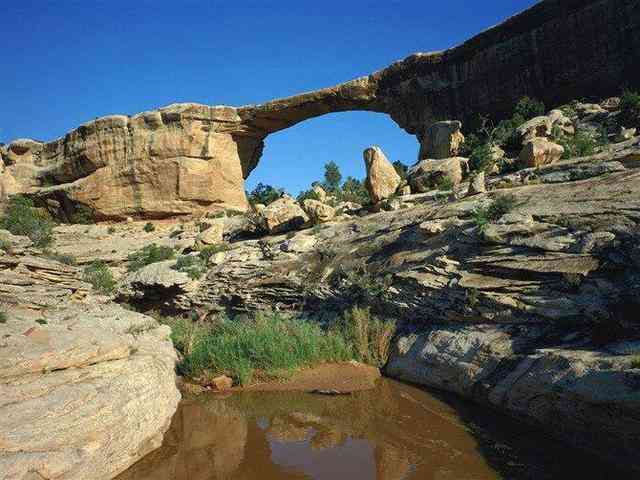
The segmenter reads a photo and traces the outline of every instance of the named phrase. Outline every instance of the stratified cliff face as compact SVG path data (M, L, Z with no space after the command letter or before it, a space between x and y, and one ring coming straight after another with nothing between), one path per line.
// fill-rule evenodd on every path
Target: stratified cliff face
M451 118L466 119L479 112L497 117L510 111L517 100L524 95L537 97L551 107L581 97L604 97L618 93L623 86L640 86L640 11L637 0L546 0L455 48L440 53L416 54L373 74L332 87L258 105L232 107L191 104L175 105L130 117L113 115L86 124L48 145L21 139L0 150L0 195L25 192L49 199L50 207L63 217L82 204L92 209L97 218L161 217L202 212L223 208L246 209L243 179L257 166L267 135L308 119L331 112L365 110L387 113L405 130L423 140L424 128L436 119Z

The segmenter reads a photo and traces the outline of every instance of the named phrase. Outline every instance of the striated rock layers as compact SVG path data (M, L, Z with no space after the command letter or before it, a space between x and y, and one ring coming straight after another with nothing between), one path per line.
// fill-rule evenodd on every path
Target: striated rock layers
M437 118L467 118L479 112L495 116L507 113L522 95L533 96L552 106L578 97L609 96L619 92L621 85L640 86L640 13L633 0L547 0L454 48L438 53L418 53L370 75L332 87L263 104L235 107L178 104L133 116L111 116L89 122L60 139L46 144L29 140L19 140L0 148L0 196L26 191L43 199L48 208L61 217L70 215L81 206L91 209L98 219L135 217L158 218L228 208L246 210L243 181L259 162L266 136L309 118L333 112L363 110L387 113L402 128L425 143L425 129Z
M151 451L159 447L180 399L175 383L174 365L177 359L169 337L169 327L158 325L153 319L112 304L69 306L36 319L11 311L3 328L2 347L0 351L0 471L3 479L13 480L49 478L109 480Z

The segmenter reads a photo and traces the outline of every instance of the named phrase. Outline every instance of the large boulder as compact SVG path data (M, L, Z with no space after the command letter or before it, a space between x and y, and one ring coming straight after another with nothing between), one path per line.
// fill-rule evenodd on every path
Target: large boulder
M208 228L198 234L197 239L197 243L204 245L213 245L221 243L223 240L223 235L225 228L225 219L215 219Z
M331 221L335 216L336 209L319 201L311 199L306 199L308 200L304 200L303 205L304 210L308 215L314 224L321 223L325 223Z
M544 138L535 138L523 144L524 145L519 156L519 163L522 168L536 168L545 165L551 164L561 159L565 148Z
M298 229L309 222L309 217L296 201L292 197L285 196L273 202L267 206L258 214L261 225L268 233L281 233Z
M327 193L321 185L315 184L312 188L313 193L317 196L318 201L323 202L327 201Z
M409 168L407 176L412 191L420 193L432 190L441 182L446 178L450 180L453 186L457 186L462 182L463 163L467 160L460 157L441 159L426 159L421 161Z
M161 445L164 434L177 407L180 395L176 387L175 364L177 356L169 338L170 330L149 317L112 304L77 305L65 307L37 319L27 312L9 311L7 322L2 325L3 343L0 353L0 469L3 479L32 479L57 478L69 480L109 480Z
M386 157L382 150L377 145L366 149L363 153L367 174L365 181L365 185L373 202L376 203L393 195L400 184L401 179L393 166Z
M461 121L441 121L433 124L429 127L425 129L421 139L421 146L418 160L429 158L434 159L443 159L457 156L459 151L460 146L464 143L464 137L461 131L462 125Z

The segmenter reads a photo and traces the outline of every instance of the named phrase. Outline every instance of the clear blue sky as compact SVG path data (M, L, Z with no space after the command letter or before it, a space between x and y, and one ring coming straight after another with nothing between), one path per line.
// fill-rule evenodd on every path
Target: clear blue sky
M0 51L3 65L0 77L0 142L26 137L49 141L91 119L115 113L133 114L177 102L238 105L257 103L339 83L372 72L417 51L431 51L449 48L537 2L533 0L494 0L487 2L465 0L435 1L354 0L169 1L159 0L3 0ZM362 150L372 144L379 144L390 159L413 163L417 152L416 139L402 131L385 115L366 112L347 112L312 119L268 137L262 161L247 182L250 189L259 181L284 187L295 193L323 175L323 163L335 159L345 175L364 176Z

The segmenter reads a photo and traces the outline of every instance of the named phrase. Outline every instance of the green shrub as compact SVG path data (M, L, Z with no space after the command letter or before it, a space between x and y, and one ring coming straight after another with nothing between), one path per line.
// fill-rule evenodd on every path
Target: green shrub
M95 223L95 214L93 210L89 207L84 205L78 205L73 212L69 215L68 219L69 223L74 224L78 224L87 225Z
M4 324L8 322L8 315L4 310L0 310L0 324Z
M247 195L249 203L253 205L259 204L268 205L272 203L280 198L284 192L284 189L274 187L270 185L266 185L262 183L258 183L254 190Z
M514 116L518 116L522 117L526 121L536 117L541 116L545 114L545 107L544 103L535 99L525 96L519 100L514 109Z
M474 148L470 155L470 169L473 171L489 173L493 167L494 163L494 158L491 144L485 143Z
M112 234L116 233L116 228L114 226L110 226L108 229L108 234L112 235Z
M144 225L143 229L145 232L150 233L155 231L156 229L155 225L150 222L148 222Z
M620 111L618 118L619 123L626 128L640 128L640 93L633 91L625 90L621 98Z
M97 261L85 267L83 274L83 280L92 285L94 289L103 294L110 294L114 291L116 284L110 269L105 262Z
M301 191L297 197L296 200L301 204L306 200L313 200L320 201L320 197L318 195L313 189L310 189L305 191Z
M454 186L453 182L449 176L441 176L436 184L436 188L441 191L448 191L453 190Z
M180 271L188 274L191 279L198 279L202 277L202 275L206 273L207 269L205 261L200 256L187 255L178 257L176 264L172 268L178 271Z
M487 207L481 206L475 208L472 213L472 217L479 230L484 231L487 225L500 219L504 215L513 210L517 205L517 201L515 195L507 194L496 197Z
M175 252L173 248L164 246L160 246L153 243L146 246L140 251L133 253L128 256L128 263L129 261L128 270L131 271L136 271L145 266L162 261L173 259L175 256Z
M53 238L53 223L47 216L36 209L31 199L21 195L10 196L4 216L0 220L0 227L9 231L13 234L27 236L31 239L35 246L41 248L45 247L51 243Z
M357 360L379 367L383 367L387 363L392 339L395 332L395 322L390 320L384 321L372 315L369 308L362 308L355 306L344 312L339 322L337 327L351 347L354 355Z
M361 205L367 205L371 204L371 199L368 190L363 182L349 175L343 184L338 195L338 200L346 202L350 202L357 203Z
M220 252L225 252L230 250L231 246L227 243L221 243L219 244L213 245L202 248L199 253L199 257L202 259L205 264L207 264L210 258L216 254Z
M39 324L44 325L48 324L47 320L45 319L36 319L35 322Z
M637 354L632 356L630 366L635 369L640 369L640 354Z
M274 312L273 314L259 314L253 319L239 320L224 319L213 325L197 325L190 320L180 319L171 321L172 339L183 357L178 367L181 374L195 379L225 374L233 378L237 383L246 384L257 378L285 377L296 369L313 366L325 362L332 362L348 360L354 358L351 349L340 332L326 331L313 321L285 318Z
M579 131L573 136L569 136L563 137L557 140L558 144L564 147L563 159L568 159L588 156L595 154L595 148L597 145L596 141L588 134Z

